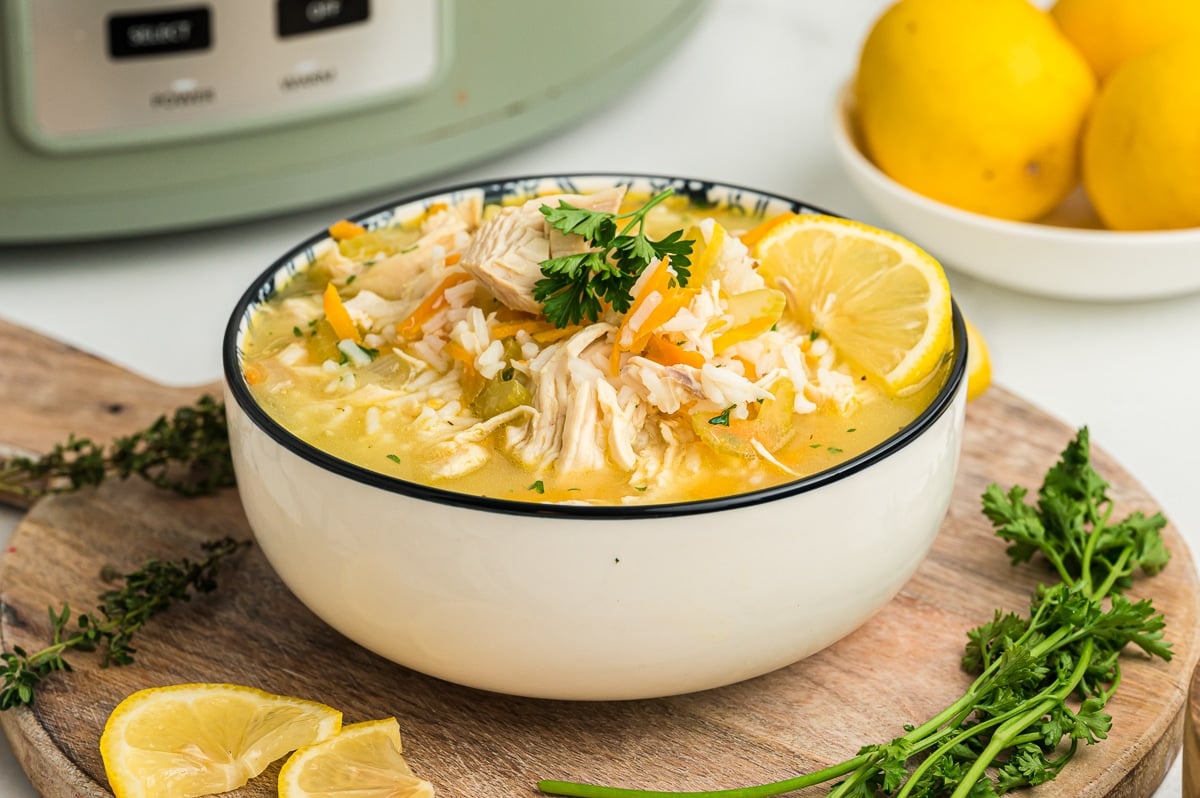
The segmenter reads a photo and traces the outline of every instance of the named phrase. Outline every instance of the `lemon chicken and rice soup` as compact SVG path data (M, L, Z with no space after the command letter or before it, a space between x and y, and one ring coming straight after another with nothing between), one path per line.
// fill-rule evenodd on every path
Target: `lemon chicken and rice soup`
M518 501L611 504L679 502L757 490L819 472L877 445L917 418L945 381L950 348L949 295L943 275L882 234L837 218L790 214L763 220L717 208L697 207L680 196L632 196L619 187L585 195L550 195L486 207L477 199L430 206L417 218L372 232L344 220L330 227L331 244L253 315L242 347L244 375L259 404L282 426L319 449L370 470L439 488ZM623 233L628 241L641 234L671 254L645 253L641 271L621 290L565 309L546 263L576 263L597 250L608 264L634 249L602 251L601 241ZM581 211L575 218L608 223L579 235L549 212L567 206Z

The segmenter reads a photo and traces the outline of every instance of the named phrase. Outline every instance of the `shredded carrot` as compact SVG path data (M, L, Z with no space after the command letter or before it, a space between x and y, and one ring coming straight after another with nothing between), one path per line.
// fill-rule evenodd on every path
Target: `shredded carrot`
M555 329L551 322L531 317L526 319L499 323L494 326L490 332L492 338L498 340L514 336L519 332L524 331L532 335Z
M331 225L328 229L329 235L334 239L338 241L349 239L365 233L366 229L362 226L348 220L342 219Z
M742 234L740 238L744 245L751 248L761 240L772 230L777 226L797 216L796 213L788 211L777 215L762 222L750 230Z
M456 253L449 254L445 257L444 262L446 266L451 266L455 265L459 262L461 257L461 253Z
M255 364L249 364L244 367L244 378L248 385L253 385L261 383L266 377L266 373L262 368Z
M475 370L473 357L462 345L455 341L450 341L445 344L445 351L451 358L460 363L467 369L471 371Z
M667 321L690 302L696 291L678 286L670 286L675 274L669 269L669 259L664 258L646 280L640 292L625 314L617 331L610 360L611 373L615 375L619 372L620 354L624 351L639 353L643 351L656 328ZM656 294L660 301L639 323L637 329L631 329L632 320L638 317L642 307ZM626 338L630 338L629 343L624 343Z
M646 346L646 355L657 362L667 366L681 364L700 368L704 365L705 359L702 353L694 350L687 350L662 335L651 335Z
M430 216L448 209L448 204L441 202L437 202L430 205L426 210L426 215Z
M530 334L534 341L541 344L549 344L570 336L579 331L582 327L578 325L573 325L563 328L552 328Z
M754 362L740 355L734 355L733 359L737 360L742 363L744 370L744 376L751 381L756 381L758 378L757 368Z
M360 334L343 303L335 285L331 281L326 287L323 297L323 305L326 318L339 339L349 339L361 344L362 339Z
M634 341L643 335L643 330L647 335L654 330L647 324L641 323L635 331L632 327L633 319L637 318L642 307L655 294L664 298L671 287L671 278L670 259L662 258L643 284L641 292L636 296L617 329L617 334L613 341L613 348L610 366L614 375L620 370L621 360L621 353L634 351ZM621 343L630 335L634 339L628 344ZM640 345L645 346L644 338ZM636 348L640 352L642 348Z
M473 398L482 390L485 380L475 366L474 357L462 345L455 341L448 341L444 347L444 351L456 362L461 364L462 370L461 383L464 397Z
M693 289L677 287L667 289L662 300L647 317L635 339L633 347L636 351L644 348L645 343L657 328L675 316L678 311L687 306L697 292Z
M472 279L467 273L457 272L446 277L417 307L406 319L397 325L397 332L404 338L415 338L420 331L422 326L442 307L446 304L445 292L452 287Z
M665 258L660 261L655 270L643 285L642 290L635 299L625 317L624 322L635 316L639 308L653 292L665 293L670 287L672 276L669 266L669 258Z

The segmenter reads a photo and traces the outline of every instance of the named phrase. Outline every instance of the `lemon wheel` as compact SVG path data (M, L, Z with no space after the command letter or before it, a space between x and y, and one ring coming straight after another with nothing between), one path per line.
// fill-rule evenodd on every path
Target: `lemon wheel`
M288 752L338 733L341 727L342 712L317 702L271 694L251 687L223 684L183 684L142 690L127 697L111 713L100 740L100 751L114 798L186 798L226 792L242 786Z
M940 264L914 244L894 234L853 220L814 214L799 214L783 219L756 241L752 250L765 280L787 293L790 307L802 325L827 337L843 356L895 395L904 395L922 387L952 350L952 304L949 284Z

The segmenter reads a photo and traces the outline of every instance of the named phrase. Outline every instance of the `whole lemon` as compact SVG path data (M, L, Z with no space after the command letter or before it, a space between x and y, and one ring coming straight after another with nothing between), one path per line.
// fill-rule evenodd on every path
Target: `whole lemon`
M1090 64L1101 83L1118 66L1131 58L1181 35L1200 35L1200 3L1195 0L1057 0L1050 12L1067 38L1074 43Z
M1083 134L1083 179L1086 192L1102 221L1111 229L1142 230L1200 227L1200 80L1200 37L1178 40L1138 56L1117 69L1101 88Z
M1078 136L1096 88L1091 69L1046 13L1021 0L899 0L876 21L862 47L855 84L855 97L861 133L867 153L881 170L900 183L920 193L956 207L1000 218L1027 220L1043 215L1064 199L1078 182Z

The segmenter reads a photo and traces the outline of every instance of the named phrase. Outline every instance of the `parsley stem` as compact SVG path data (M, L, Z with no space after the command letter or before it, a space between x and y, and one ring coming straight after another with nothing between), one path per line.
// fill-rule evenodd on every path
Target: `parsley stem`
M1082 680L1091 662L1093 646L1093 639L1089 637L1085 641L1070 677L1056 690L1023 713L1004 722L993 735L985 749L975 760L950 798L966 798L997 756L1013 744L1013 740L1058 704L1071 695Z
M1128 563L1132 553L1129 549L1123 549L1117 560L1111 567L1107 577L1097 590L1096 588L1091 594L1093 598L1105 596L1111 592L1117 580L1131 573Z
M1089 536L1085 544L1084 551L1081 556L1081 581L1090 585L1092 581L1091 566L1099 536L1094 534ZM1111 512L1111 504L1103 515L1103 521L1099 518L1093 509L1090 514L1090 519L1095 529L1097 523L1102 523L1106 521ZM1106 595L1107 590L1098 593L1093 591L1092 596L1101 595Z
M538 789L544 793L575 798L767 798L822 783L852 772L873 759L871 754L863 754L833 766L798 777L756 786L707 791L661 791L614 787L565 781L543 780L537 782Z
M629 223L622 228L620 235L626 235L636 226L640 226L644 224L644 220L649 210L674 194L673 188L668 187L654 196L639 208L624 214L614 216L613 219L621 219L630 218Z

